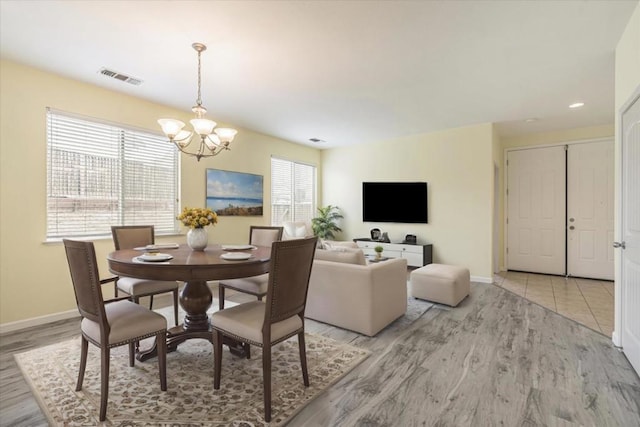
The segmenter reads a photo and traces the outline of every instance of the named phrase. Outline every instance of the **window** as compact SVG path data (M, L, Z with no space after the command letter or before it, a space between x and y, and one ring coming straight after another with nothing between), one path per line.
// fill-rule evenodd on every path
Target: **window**
M316 168L313 166L276 158L271 158L271 200L272 208L271 221L272 225L280 225L286 221L310 221L316 212L315 201L315 186Z
M160 135L120 125L77 116L48 109L47 114L47 239L89 236L111 236L111 225L154 225L156 234L177 233L176 213L178 206L178 153L174 146Z

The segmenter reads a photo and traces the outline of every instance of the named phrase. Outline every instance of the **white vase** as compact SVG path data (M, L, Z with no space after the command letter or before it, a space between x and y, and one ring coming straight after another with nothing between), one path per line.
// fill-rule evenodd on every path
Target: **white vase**
M198 251L204 251L208 243L208 236L207 231L203 228L193 228L188 230L187 237L187 243L189 247L193 250Z

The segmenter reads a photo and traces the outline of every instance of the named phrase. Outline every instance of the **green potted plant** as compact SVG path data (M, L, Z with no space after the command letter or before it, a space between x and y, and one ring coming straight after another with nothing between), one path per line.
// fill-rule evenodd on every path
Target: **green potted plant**
M376 259L381 259L382 253L384 248L382 246L378 245L374 247L374 251L376 252Z
M343 215L339 213L339 208L336 206L329 205L325 207L318 207L317 210L319 215L311 220L312 224L312 228L314 235L321 239L333 240L334 236L334 233L342 231L340 227L336 224L336 221L343 218Z

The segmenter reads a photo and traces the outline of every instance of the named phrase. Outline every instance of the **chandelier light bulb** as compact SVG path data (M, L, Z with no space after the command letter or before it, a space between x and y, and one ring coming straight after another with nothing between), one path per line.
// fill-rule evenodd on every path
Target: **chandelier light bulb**
M215 129L216 136L218 136L220 141L225 142L232 142L234 138L237 133L237 130L229 128L219 128Z
M216 125L216 122L207 119L200 118L196 119L191 119L190 122L196 133L202 137L210 135L213 131Z
M160 124L160 125L165 135L172 139L180 132L185 125L186 124L178 120L170 119L160 119L156 121Z

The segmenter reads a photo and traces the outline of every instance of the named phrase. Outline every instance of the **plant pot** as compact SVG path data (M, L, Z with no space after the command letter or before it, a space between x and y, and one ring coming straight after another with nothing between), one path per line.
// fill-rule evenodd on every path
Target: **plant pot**
M195 251L204 251L208 243L208 235L207 231L203 228L193 228L188 231L187 236L187 243L190 248Z

